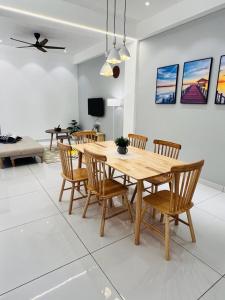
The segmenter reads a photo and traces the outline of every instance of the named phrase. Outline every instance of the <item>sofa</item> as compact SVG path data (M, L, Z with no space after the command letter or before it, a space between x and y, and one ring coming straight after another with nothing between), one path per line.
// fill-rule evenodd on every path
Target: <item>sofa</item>
M33 139L30 137L26 136L22 138L22 140L16 143L12 144L0 144L0 168L3 168L4 164L3 165L3 160L8 157L9 157L12 163L12 166L15 167L15 160L21 158L32 157L36 157L36 156L40 157L41 161L42 162L43 162L44 148L43 146Z

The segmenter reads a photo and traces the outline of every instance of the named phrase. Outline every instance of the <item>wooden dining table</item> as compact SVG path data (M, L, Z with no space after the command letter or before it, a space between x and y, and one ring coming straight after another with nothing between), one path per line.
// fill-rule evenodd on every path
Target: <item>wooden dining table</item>
M106 141L104 142L88 143L84 144L74 145L72 147L78 151L78 168L80 168L82 164L82 156L84 152L84 149L101 155L105 155L107 158L106 164L111 168L116 170L123 174L132 178L137 182L137 193L136 197L135 220L135 226L134 230L135 236L135 243L137 246L140 242L140 235L141 219L142 207L143 181L148 178L152 178L160 175L164 175L169 174L172 166L184 165L184 162L178 160L172 159L167 157L150 151L144 150L129 146L128 149L128 153L125 155L120 155L117 151L116 144L112 141Z

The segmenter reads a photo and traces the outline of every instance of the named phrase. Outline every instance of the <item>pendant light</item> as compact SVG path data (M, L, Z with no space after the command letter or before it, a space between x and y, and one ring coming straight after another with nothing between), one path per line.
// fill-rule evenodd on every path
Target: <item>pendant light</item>
M107 59L107 62L111 64L117 64L121 63L121 61L119 53L117 49L116 48L116 0L114 0L114 35L113 48L111 50Z
M124 30L123 45L120 50L119 52L121 60L122 61L126 61L130 59L130 57L131 57L129 52L126 46L126 0L125 0L124 11Z
M111 66L106 60L100 71L100 75L102 76L109 77L113 76L113 71ZM107 9L106 26L106 48L105 55L107 61L108 53L108 0L107 1Z

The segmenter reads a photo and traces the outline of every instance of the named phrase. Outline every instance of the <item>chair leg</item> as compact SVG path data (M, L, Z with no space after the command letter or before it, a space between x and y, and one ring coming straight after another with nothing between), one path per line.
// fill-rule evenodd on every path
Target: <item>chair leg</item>
M113 178L114 177L115 169L112 169L111 172L111 178Z
M129 216L130 214L131 223L133 223L133 217L130 203L126 194L123 196L128 210Z
M176 226L180 224L179 223L178 217L180 216L176 215L175 218L175 224Z
M86 213L89 205L90 204L91 196L91 191L88 191L88 195L84 209L82 217L85 218L86 217Z
M115 205L113 203L113 199L111 197L109 200L108 198L108 203L110 208L111 208Z
M70 198L69 213L70 215L72 213L72 209L74 196L75 187L75 183L72 183L72 186Z
M152 191L153 189L154 193L157 193L158 191L158 187L156 186L152 186ZM152 216L153 219L155 219L156 215L156 211L157 210L153 209Z
M170 260L170 229L169 216L167 215L165 215L165 258L166 260Z
M65 186L66 181L64 178L63 180L60 193L59 198L59 202L63 201L62 200L62 198Z
M101 221L100 232L100 236L103 237L104 235L105 218L106 214L107 202L107 200L103 200L102 207L102 216Z
M108 177L107 177L107 173L105 169L105 171L106 175L105 173L106 178L109 178L109 179L112 178L112 169L109 165L108 167Z
M196 242L196 238L195 236L194 229L191 216L190 211L189 209L186 213L187 215L189 225L192 241L194 243Z
M127 178L125 174L124 176L124 180L123 185L126 185Z
M154 186L155 185L151 184L151 192L153 195L154 191Z
M135 190L134 191L130 202L132 203L130 204L133 204L137 191L137 186L135 186Z
M97 196L96 197L98 201L98 205L101 206L102 204L100 200L100 198L101 197Z
M87 182L86 181L82 182L84 183L84 187L86 195L88 194L87 187Z
M164 216L161 212L160 221L162 224L164 220Z
M156 217L156 211L153 207L152 214L152 218L155 219Z

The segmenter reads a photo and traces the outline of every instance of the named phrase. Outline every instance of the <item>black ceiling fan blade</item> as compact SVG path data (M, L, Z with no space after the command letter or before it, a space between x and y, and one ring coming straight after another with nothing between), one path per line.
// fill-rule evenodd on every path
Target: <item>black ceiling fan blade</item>
M61 47L49 46L44 46L44 48L49 49L60 49L65 50L66 48L65 47Z
M27 42L16 39L12 38L9 39L20 42L25 44L32 45L34 44Z
M25 48L36 47L33 45L29 45L31 46L20 46L15 48Z
M38 44L42 47L44 46L48 43L48 39L43 39L45 40L43 40Z
M48 51L43 48L39 46L36 47L36 48L41 51L43 52L47 52Z

